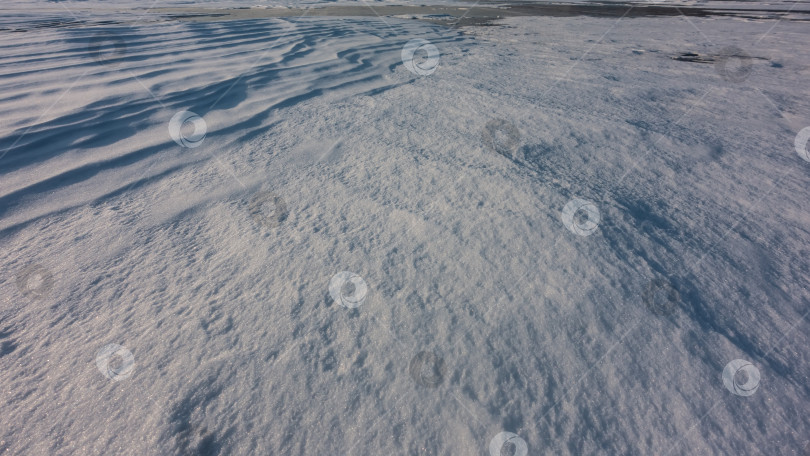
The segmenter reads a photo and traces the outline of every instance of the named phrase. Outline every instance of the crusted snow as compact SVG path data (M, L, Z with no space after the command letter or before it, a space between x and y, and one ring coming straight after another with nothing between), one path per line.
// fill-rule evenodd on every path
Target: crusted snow
M532 454L801 454L810 434L808 386L808 189L810 165L793 150L796 134L809 124L807 24L725 18L510 18L499 26L453 29L401 18L303 18L236 21L140 23L91 27L48 27L0 34L0 344L0 448L11 454L489 454L492 438L504 431L518 434ZM751 55L751 73L740 83L722 78L717 65L672 60L685 51L716 57L732 45ZM746 359L761 372L761 385L750 397L734 395L723 385L722 370L733 359ZM440 64L431 75L418 76L403 66L401 50L410 39L426 39L440 50ZM197 148L181 147L169 136L169 121L180 110L203 117L208 132ZM361 276L369 290L359 308L339 306L329 293L330 279L343 270ZM575 197L593 203L601 218L593 233L582 237L563 225L562 210ZM95 357L108 344L120 344L134 355L127 378L109 379L98 370ZM17 281L34 264L53 275L42 297L24 293ZM677 288L678 301L664 313L644 299L651 283ZM487 125L513 125L514 154L489 146ZM429 352L444 361L433 382L416 380L411 361L429 359ZM262 217L262 198L285 205ZM105 45L94 60L93 43Z

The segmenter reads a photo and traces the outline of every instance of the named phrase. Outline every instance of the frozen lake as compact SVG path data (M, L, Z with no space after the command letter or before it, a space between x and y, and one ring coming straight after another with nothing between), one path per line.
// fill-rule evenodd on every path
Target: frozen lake
M205 2L14 2L0 6L0 117L0 450L7 454L109 454L484 455L810 455L809 319L810 305L810 144L810 29L807 3L699 3L635 4L590 5L356 2L325 3Z

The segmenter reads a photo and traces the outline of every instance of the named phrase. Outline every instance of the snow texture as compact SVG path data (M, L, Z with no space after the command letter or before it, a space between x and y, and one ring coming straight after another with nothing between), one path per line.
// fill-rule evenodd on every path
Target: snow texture
M9 454L109 454L491 455L490 446L536 455L804 455L809 438L810 225L810 164L794 149L795 136L810 123L808 25L802 22L729 18L645 18L541 17L511 18L494 27L451 28L400 18L287 18L235 21L137 21L137 10L128 21L92 27L6 18L16 31L0 31L0 417L0 449ZM428 40L440 53L438 66L427 75L402 62L402 48L413 39ZM563 213L567 203L585 201L587 210Z

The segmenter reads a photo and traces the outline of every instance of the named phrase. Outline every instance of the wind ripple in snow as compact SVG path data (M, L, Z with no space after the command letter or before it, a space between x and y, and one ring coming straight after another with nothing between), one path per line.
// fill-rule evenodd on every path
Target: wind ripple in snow
M33 41L27 33L14 40L3 40L0 62L0 101L5 107L0 117L7 130L0 132L0 179L0 233L16 230L49 215L105 198L146 183L149 179L182 169L195 161L210 159L212 152L190 155L175 144L167 133L168 120L178 111L189 110L203 117L209 126L204 148L210 151L222 150L268 131L278 111L320 97L337 100L362 93L378 93L402 82L383 79L400 61L400 50L408 34L406 25L393 24L390 29L370 21L306 19L258 20L135 27L96 27L43 32ZM67 188L74 189L67 198L53 198L52 193ZM33 119L31 113L44 113Z

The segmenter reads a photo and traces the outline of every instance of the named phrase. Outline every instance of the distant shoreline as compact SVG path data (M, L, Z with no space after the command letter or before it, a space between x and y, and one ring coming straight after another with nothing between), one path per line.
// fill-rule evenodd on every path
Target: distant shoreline
M714 2L700 6L665 3L647 3L625 2L619 3L573 2L565 3L470 1L471 7L462 4L430 5L350 4L336 5L320 5L307 8L272 7L211 7L203 6L150 8L121 8L113 6L98 8L84 7L72 8L71 12L87 15L84 21L77 17L60 17L66 14L64 10L53 8L40 8L16 11L12 8L8 10L7 21L0 25L0 30L19 32L34 28L69 28L117 23L126 24L130 15L155 21L181 21L202 22L266 18L325 17L383 17L418 20L451 27L483 25L497 25L496 21L504 18L534 16L567 17L583 16L612 18L665 17L681 16L704 17L731 17L754 20L810 21L810 11L805 3L785 4L785 8L774 8L773 4L762 5L740 2ZM801 9L795 9L796 5L801 5ZM42 16L43 20L35 19Z
M203 7L154 9L174 19L199 21L245 19L269 17L372 17L377 16L406 18L410 16L415 19L443 25L461 26L478 25L491 25L493 21L509 17L534 16L567 17L580 16L603 17L639 17L688 16L698 17L719 16L753 19L778 19L800 21L810 21L810 10L790 11L786 8L749 8L705 6L684 6L671 4L628 3L549 3L527 2L491 2L479 2L473 7L458 5L370 5L347 5L321 6L310 8L209 8ZM791 14L806 16L793 18L785 17Z

